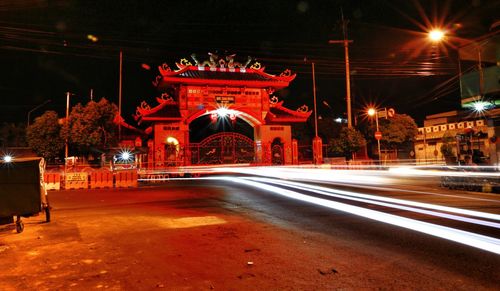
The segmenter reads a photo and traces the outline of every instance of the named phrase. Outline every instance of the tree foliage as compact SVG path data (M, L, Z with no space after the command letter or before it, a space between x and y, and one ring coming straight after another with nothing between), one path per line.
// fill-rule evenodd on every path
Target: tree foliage
M352 157L352 154L360 150L362 146L366 145L366 140L360 132L354 128L343 127L340 131L339 137L337 138L331 139L329 143L329 147L334 154L339 154L349 159Z
M69 123L64 126L63 135L68 138L71 145L76 148L82 153L88 153L96 151L102 151L107 148L116 145L117 141L117 126L114 120L118 110L116 105L103 98L98 102L91 101L84 106L79 104L73 107L69 118Z
M446 131L443 136L442 139L442 144L440 148L440 151L443 156L448 157L455 156L454 150L455 146L454 144L455 140L455 139L452 134L448 131Z
M393 118L387 119L380 119L380 130L382 133L382 137L381 142L384 146L386 148L396 149L408 143L413 141L418 132L418 128L414 120L409 116L405 114L396 114Z
M57 113L53 111L47 111L41 116L36 118L34 123L28 127L27 138L28 144L36 154L43 157L48 161L52 161L57 157L61 155L65 145L65 141L61 136L61 127Z

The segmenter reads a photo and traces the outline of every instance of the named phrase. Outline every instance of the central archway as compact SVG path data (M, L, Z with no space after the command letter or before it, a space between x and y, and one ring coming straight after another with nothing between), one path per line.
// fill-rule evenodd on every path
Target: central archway
M210 136L198 144L192 144L191 147L191 164L228 164L251 163L254 161L254 144L253 140L241 134L234 132L221 132Z
M254 162L255 158L255 153L254 130L253 124L249 122L247 118L242 119L243 113L236 111L231 111L232 117L228 114L219 116L215 110L211 111L207 111L191 121L189 125L189 148L191 155L191 164L227 164L250 163Z

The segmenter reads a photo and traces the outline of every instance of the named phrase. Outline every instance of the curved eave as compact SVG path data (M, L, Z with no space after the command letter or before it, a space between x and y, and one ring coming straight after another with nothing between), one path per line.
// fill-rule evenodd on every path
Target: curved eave
M308 118L306 117L301 118L295 117L269 117L268 121L267 119L267 124L280 123L301 123L306 122Z
M278 103L271 106L271 107L286 113L296 118L301 118L299 119L305 118L306 121L312 113L312 110L307 112L302 112L294 111L282 106L283 102L284 101L282 101Z
M225 86L229 85L234 86L241 86L259 88L267 88L271 87L273 88L280 89L288 87L289 83L288 81L259 81L237 80L211 79L199 79L180 77L164 77L161 84L159 86L160 88L168 86L170 84L202 85Z
M176 71L170 70L172 71L161 71L160 69L160 74L164 77L175 76L180 74L191 69L192 69L193 66L187 66L183 68Z
M148 117L146 116L141 118L141 121L182 121L183 118L181 117Z

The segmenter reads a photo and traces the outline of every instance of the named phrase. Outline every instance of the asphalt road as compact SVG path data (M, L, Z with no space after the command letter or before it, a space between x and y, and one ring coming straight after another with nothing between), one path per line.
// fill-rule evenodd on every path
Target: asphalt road
M399 289L497 290L500 285L500 255L460 243L342 211L284 196L278 193L240 183L236 177L224 180L215 178L170 180L157 185L142 185L137 189L87 190L51 192L50 197L53 208L53 223L41 223L41 217L26 219L25 233L17 234L9 227L0 230L0 260L4 268L0 274L0 290L108 289L119 290L166 288L172 290L271 290ZM412 183L402 180L391 185L322 184L327 188L435 204L500 215L500 195L444 190L428 180ZM500 239L498 228L376 204L372 201L354 201L337 197L329 197L288 184L279 188L318 198L461 230ZM279 186L273 181L261 181L266 185ZM494 223L493 219L477 219Z

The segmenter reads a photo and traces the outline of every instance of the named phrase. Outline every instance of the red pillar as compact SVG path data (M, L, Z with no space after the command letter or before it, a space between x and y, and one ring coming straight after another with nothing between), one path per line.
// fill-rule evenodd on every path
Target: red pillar
M317 137L313 138L313 163L316 164L321 164L323 163L322 148L322 140L321 138L316 136Z
M297 165L299 164L298 159L298 141L296 139L292 139L292 163L293 165Z

